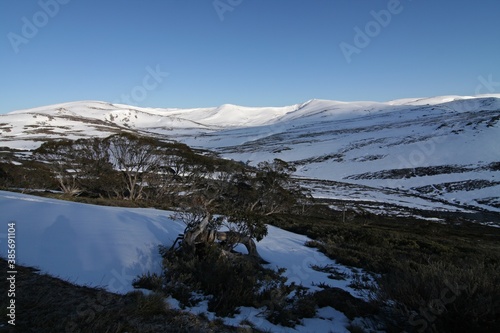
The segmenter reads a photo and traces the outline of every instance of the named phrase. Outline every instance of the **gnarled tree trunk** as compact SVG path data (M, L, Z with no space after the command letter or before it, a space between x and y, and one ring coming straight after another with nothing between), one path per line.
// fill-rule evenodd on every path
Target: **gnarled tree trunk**
M184 234L184 243L190 247L194 247L197 243L201 243L205 237L202 237L202 234L206 233L211 217L208 213L207 215L205 215L201 222L197 225L191 230L186 230Z
M208 214L204 216L201 222L191 229L186 230L183 237L183 241L184 245L194 249L199 244L209 244L217 242L215 241L226 242L233 244L242 244L246 247L249 256L262 262L266 262L260 255L257 250L256 244L252 238L239 232L231 231L218 232L214 229L208 228L212 216Z
M217 240L230 242L232 244L243 244L246 248L250 257L260 260L262 262L266 262L260 255L257 250L256 244L252 238L246 235L237 232L231 231L224 232L217 232L216 237L217 235Z

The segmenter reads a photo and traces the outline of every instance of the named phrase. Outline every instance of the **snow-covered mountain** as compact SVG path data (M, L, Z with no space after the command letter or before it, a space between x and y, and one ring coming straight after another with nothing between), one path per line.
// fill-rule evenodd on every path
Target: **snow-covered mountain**
M500 212L500 94L475 96L446 96L416 99L405 99L387 102L344 102L321 100L312 100L302 104L283 107L246 107L231 105L210 108L178 109L143 108L92 101L74 102L18 111L0 116L0 145L20 149L33 149L49 138L78 138L90 136L107 136L121 130L135 131L181 141L192 146L213 150L228 158L256 163L277 158L290 162L297 168L297 176L304 177L304 185L311 188L315 196L354 200L365 202L380 202L424 209L453 210L481 209Z

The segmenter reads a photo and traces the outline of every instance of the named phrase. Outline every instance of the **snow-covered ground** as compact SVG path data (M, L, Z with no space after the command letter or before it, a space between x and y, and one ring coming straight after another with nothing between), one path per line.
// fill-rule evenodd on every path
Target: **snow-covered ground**
M441 96L429 98L411 98L385 102L344 102L321 100L311 100L302 104L280 107L246 107L226 104L218 107L190 109L146 108L92 101L73 102L18 111L0 116L0 147L32 149L51 138L78 138L92 136L103 137L124 130L142 133L180 141L194 147L215 150L224 157L256 164L261 161L277 158L290 162L297 168L297 176L372 187L372 198L378 188L381 192L378 196L381 203L388 198L384 188L396 189L400 194L420 194L419 202L411 202L406 206L434 207L437 201L457 205L500 212L500 143L500 94L474 96ZM449 167L449 171L393 177L387 175L401 169L440 168ZM396 200L403 203L408 200Z
M16 259L18 264L37 267L43 271L81 285L98 286L117 293L125 293L133 289L131 283L134 278L143 273L150 272L160 272L161 259L158 252L158 245L170 246L178 235L184 231L184 224L171 218L172 212L152 209L106 207L62 201L9 192L0 191L0 209L2 213L0 237L0 257L7 258L7 224L15 221ZM354 273L350 268L337 264L316 250L305 246L307 237L289 232L270 226L268 236L257 244L258 252L270 263L268 267L275 268L282 267L287 269L285 274L289 281L316 290L319 283L324 283L344 289L356 297L365 297L357 291L349 287ZM240 314L233 318L224 318L228 324L235 325L246 319L263 329L275 332L348 332L345 327L350 321L343 314L332 308L320 309L317 318L307 319L294 329L272 325L259 315L262 309L242 308ZM312 265L331 265L349 277L345 280L332 280L327 277L328 273L319 272L311 269ZM206 312L206 303L191 309L194 313ZM169 300L172 306L176 305L176 300Z

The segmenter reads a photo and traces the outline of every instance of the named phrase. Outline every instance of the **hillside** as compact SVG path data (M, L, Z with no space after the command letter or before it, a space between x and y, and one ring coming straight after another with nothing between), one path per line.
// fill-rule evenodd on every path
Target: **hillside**
M19 111L0 116L0 175L2 190L30 192L36 196L0 191L0 205L4 218L4 231L15 222L17 264L31 266L79 285L104 288L136 314L133 303L156 302L153 310L163 312L164 300L173 310L184 309L220 324L255 327L272 332L408 330L440 327L447 331L493 330L498 312L498 229L481 225L500 226L499 188L500 150L496 141L499 136L500 95L472 97L448 96L425 99L409 99L380 103L313 100L289 107L250 108L232 105L195 109L151 109L97 102L76 102ZM447 311L430 318L425 311L435 311L432 305L451 284L457 291ZM254 246L241 238L227 248L228 235L245 236L234 230L248 230L258 243ZM182 251L165 251L183 231ZM144 300L140 293L130 294L134 286L152 290ZM215 255L203 240L218 239ZM234 260L246 252L259 262ZM310 192L316 201L299 194L298 185ZM212 224L194 239L196 226ZM7 257L6 246L0 248L0 257ZM29 288L36 288L36 279L30 279ZM217 305L234 304L232 310ZM58 139L89 139L76 141Z
M183 232L185 226L182 222L172 219L173 212L153 209L106 207L49 199L8 192L0 191L0 208L3 218L2 227L4 231L8 229L7 223L14 221L16 232L17 265L33 266L43 272L82 286L103 288L109 292L123 294L133 291L132 282L140 274L161 272L161 258L158 252L158 245L170 247L178 234ZM359 271L336 263L317 250L306 246L307 237L269 226L269 235L258 244L258 250L268 262L271 269L285 268L289 283L298 283L311 290L319 290L318 284L325 283L345 290L357 298L363 298L362 293L350 287ZM298 325L295 330L273 325L259 315L261 310L253 308L242 308L240 314L232 318L225 318L225 324L239 326L245 319L262 329L269 329L274 332L306 332L315 327L317 332L327 332L334 327L337 332L347 332L345 328L349 321L344 314L330 307L321 309L317 317L306 319L303 325ZM334 280L328 277L330 273L313 270L310 265L331 266L347 278ZM195 314L207 313L205 301L189 310ZM7 258L7 247L3 245L0 249L0 257ZM172 298L167 301L170 308L176 308L178 302ZM206 314L214 319L214 314Z
M75 102L18 111L0 116L0 145L17 149L34 149L47 139L68 138L73 139L91 136L104 137L120 131L137 132L183 142L193 147L213 150L224 157L256 164L261 161L277 158L290 162L297 168L296 176L303 178L304 186L310 188L315 197L351 202L353 207L381 214L402 214L398 209L380 208L379 203L407 209L470 212L500 212L500 165L500 148L497 141L500 136L500 95L483 95L478 97L451 96L417 99L403 99L384 103L372 102L344 102L317 100L286 107L246 107L231 105L210 108L178 109L143 108L92 101ZM497 222L486 216L482 222Z

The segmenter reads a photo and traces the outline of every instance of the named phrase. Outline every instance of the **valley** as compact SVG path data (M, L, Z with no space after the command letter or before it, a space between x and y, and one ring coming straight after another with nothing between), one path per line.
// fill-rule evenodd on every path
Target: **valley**
M446 96L424 99L403 99L384 103L372 102L344 102L313 100L300 104L284 107L253 108L229 105L212 108L186 109L163 109L143 108L99 102L76 102L19 111L0 116L0 145L28 153L45 141L58 138L75 139L97 136L104 137L122 131L152 136L162 140L182 142L194 148L212 151L222 157L254 165L277 158L286 161L296 168L295 176L316 184L310 188L314 197L348 201L352 203L360 201L373 202L373 206L386 204L427 211L477 213L482 223L498 224L500 209L500 167L500 148L498 142L500 135L500 95L483 95L478 97Z

